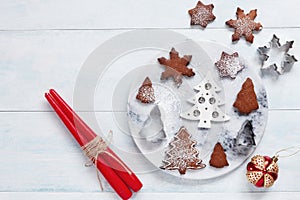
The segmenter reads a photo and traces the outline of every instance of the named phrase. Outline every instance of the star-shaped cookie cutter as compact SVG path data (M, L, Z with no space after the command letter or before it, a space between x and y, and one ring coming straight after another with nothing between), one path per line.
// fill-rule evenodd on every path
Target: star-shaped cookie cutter
M274 74L281 75L285 73L285 72L289 72L294 64L297 60L294 55L292 55L288 54L289 49L292 48L294 41L288 41L283 45L280 44L279 39L274 33L272 40L270 41L268 46L258 47L258 52L260 56L261 64L261 69L263 73L268 72L277 72Z

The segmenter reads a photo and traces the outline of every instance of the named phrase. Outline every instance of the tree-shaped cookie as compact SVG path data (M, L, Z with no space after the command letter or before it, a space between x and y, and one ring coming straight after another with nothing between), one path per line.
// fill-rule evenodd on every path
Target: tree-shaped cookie
M143 103L151 103L155 102L154 90L152 86L152 83L149 77L146 77L144 81L139 89L138 93L136 97L136 99L142 102Z
M237 96L236 100L233 105L234 107L238 109L238 111L242 114L248 114L254 110L258 109L259 107L257 100L257 98L254 90L254 86L252 80L249 78L247 78L245 82L244 82L240 91Z
M215 145L212 155L211 153L211 158L209 162L210 165L217 168L221 168L225 166L229 166L227 159L226 160L226 155L222 146L219 142Z
M174 49L176 48L172 48L169 54L170 55L170 59L166 59L165 57L158 58L158 62L163 65L165 66L165 70L161 75L161 80L170 79L168 78L173 78L175 82L178 86L181 85L182 81L182 76L186 76L190 77L195 75L195 74L192 69L187 67L189 64L192 57L191 55L184 55L183 57L179 57L179 53Z
M208 24L208 23L214 20L215 20L216 17L213 15L212 11L214 7L214 5L213 4L205 5L200 1L199 0L195 8L189 10L188 12L191 17L191 21L190 24L193 25L199 25L203 27L204 29Z
M217 92L222 91L220 89L212 78L210 73L208 72L206 76L199 85L195 86L194 89L198 92L192 99L187 100L195 105L190 108L185 112L180 114L181 117L190 120L199 120L198 127L201 128L211 128L211 121L218 122L222 122L227 121L231 118L223 112L219 107L225 103L219 98Z
M199 151L195 148L196 143L197 142L192 140L190 135L184 127L181 127L179 131L169 145L171 147L170 149L166 151L166 158L167 159L163 160L164 165L160 167L163 169L174 170L178 170L180 174L185 174L187 169L200 169L205 167L207 165L200 163L203 161L202 160L198 158Z
M244 13L244 10L243 10L238 7L237 10L236 14L237 16L237 20L229 19L231 20L226 21L226 24L231 27L235 29L235 33L232 36L232 41L236 41L240 39L240 37L245 36L247 42L253 43L254 37L252 33L255 29L255 31L259 31L262 27L263 26L259 23L254 22L255 17L256 19L257 14L257 10L252 10L247 14Z

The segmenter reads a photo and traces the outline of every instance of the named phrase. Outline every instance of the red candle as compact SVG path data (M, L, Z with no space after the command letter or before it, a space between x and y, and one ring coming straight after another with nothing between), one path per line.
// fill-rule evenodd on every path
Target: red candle
M132 195L132 193L127 186L116 173L109 165L107 165L105 161L99 156L98 155L97 162L97 167L98 169L111 186L122 199L129 199ZM67 116L63 111L56 103L52 96L49 94L45 94L45 96L48 101L58 115L80 145L81 146L85 145L87 142L86 138L82 136L71 121L69 120Z
M87 141L86 142L85 137L83 137L73 125L72 123L65 114L62 110L51 97L50 94L45 94L45 96L48 101L57 114L69 130L71 132L73 136L79 144L81 146L83 146Z
M96 165L99 170L101 173L112 187L122 199L129 199L132 195L132 193L127 186L120 178L111 167L107 165L103 159L99 156L98 157L96 162L98 163Z
M137 177L117 155L109 148L107 148L107 152L110 154L103 153L103 159L109 164L111 168L113 168L120 177L124 180L126 180L125 182L132 190L136 192L140 190L142 187L143 186L139 179ZM117 163L116 161L115 159L117 159Z
M119 157L108 147L107 147L106 151L109 153L102 153L101 156L107 163L110 167L114 169L115 171L120 177L132 190L136 192L140 190L142 188L142 184L138 178L136 176ZM76 129L80 132L83 133L86 138L86 139L81 146L84 146L88 142L95 138L97 135L72 109L60 96L55 90L51 89L50 88L50 93L56 101L60 108L62 108L69 119L72 119Z
M100 153L95 162L96 166L117 193L124 199L129 198L132 194L128 187L129 187L136 192L142 188L142 184L136 176L126 165L108 146L105 152ZM97 135L72 109L55 91L56 90L51 89L49 94L44 94L51 105L65 124L81 147L85 146L87 144L94 139Z

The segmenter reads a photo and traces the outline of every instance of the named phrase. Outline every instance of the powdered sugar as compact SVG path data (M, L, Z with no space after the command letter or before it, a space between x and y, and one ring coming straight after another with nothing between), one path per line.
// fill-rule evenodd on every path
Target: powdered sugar
M207 24L215 19L215 17L212 12L213 8L214 8L213 4L205 5L201 2L199 1L196 6L196 7L190 10L189 9L189 13L191 17L191 25L199 25L203 27L204 29L207 25Z
M226 53L227 52L222 52L222 54L220 60L215 63L215 64L219 70L220 75L221 77L230 76L231 78L235 78L238 72L242 70L245 67L238 56L238 54L236 51L235 53L231 55Z
M177 134L177 135L174 136L174 140L170 143L171 148L170 149L166 151L166 160L163 160L164 164L161 168L163 169L167 169L172 170L177 168L180 173L181 174L185 174L186 170L189 169L200 169L205 167L205 165L201 164L201 160L198 157L199 152L198 151L195 147L196 142L192 140L190 135L184 127L182 127Z
M227 25L233 28L235 28L235 32L232 36L232 41L234 41L239 40L241 36L245 36L246 40L251 43L253 43L254 37L252 33L253 30L257 31L261 29L262 27L263 26L259 23L254 22L254 20L257 14L257 10L252 10L247 14L245 15L243 10L239 8L237 8L237 20L231 20L233 19L226 21L226 23Z
M206 8L200 7L197 11L192 17L192 21L193 20L195 24L202 24L206 22L206 23L211 20L211 10L210 10Z
M240 36L244 35L247 36L251 35L253 30L255 30L256 24L253 20L248 17L243 18L237 19L235 23L234 24L234 28L236 28L236 34L237 32Z

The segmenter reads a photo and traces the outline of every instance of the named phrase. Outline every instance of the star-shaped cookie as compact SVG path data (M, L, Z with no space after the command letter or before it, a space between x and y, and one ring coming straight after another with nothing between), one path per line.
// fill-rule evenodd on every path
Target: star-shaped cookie
M193 25L199 25L203 27L204 28L207 26L209 22L213 21L216 17L213 15L212 11L214 7L214 5L213 4L205 5L200 1L199 0L195 8L189 10L188 12L191 17L191 21L190 24Z
M232 78L236 78L237 73L242 70L245 66L240 61L238 53L236 52L231 55L225 52L222 52L220 60L215 63L215 65L219 70L220 76L223 77L229 76Z
M226 21L226 24L231 27L235 29L235 33L232 36L232 41L236 41L240 39L240 37L244 36L248 42L253 43L254 37L252 33L255 29L255 31L259 31L262 27L263 26L259 23L254 22L255 17L256 19L257 14L257 10L252 10L247 14L244 13L244 10L243 10L238 7L237 10L236 14L237 16L237 20L229 19L231 20Z

